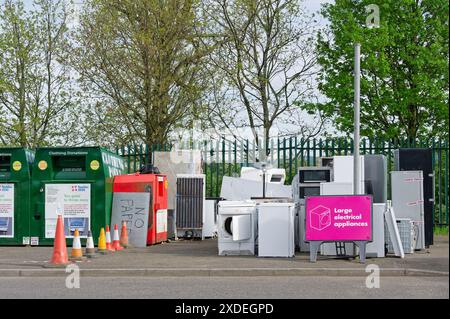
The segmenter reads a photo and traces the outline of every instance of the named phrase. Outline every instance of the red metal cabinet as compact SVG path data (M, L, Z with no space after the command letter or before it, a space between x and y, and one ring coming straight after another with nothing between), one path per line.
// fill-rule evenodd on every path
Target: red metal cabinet
M150 207L152 208L149 214L148 230L147 239L147 244L151 245L165 241L167 241L167 189L168 185L166 176L161 174L146 174L134 173L136 174L121 175L115 176L113 186L113 192L151 192L151 200Z

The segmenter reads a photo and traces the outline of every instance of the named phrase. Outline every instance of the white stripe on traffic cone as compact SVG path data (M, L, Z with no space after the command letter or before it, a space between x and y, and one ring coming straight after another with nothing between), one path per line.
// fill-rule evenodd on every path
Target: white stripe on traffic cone
M113 244L113 248L116 250L122 250L123 248L122 246L121 248L120 242L118 229L118 225L116 223L114 226Z

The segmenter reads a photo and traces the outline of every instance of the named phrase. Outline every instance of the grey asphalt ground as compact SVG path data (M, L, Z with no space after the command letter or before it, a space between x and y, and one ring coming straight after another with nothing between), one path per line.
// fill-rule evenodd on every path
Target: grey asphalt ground
M414 298L449 299L449 286L448 277L444 279L440 277L380 277L380 288L367 289L365 285L365 277L303 277L192 277L176 278L170 277L160 278L156 277L130 278L123 277L119 278L106 277L98 278L89 277L80 279L80 288L69 289L65 287L65 278L60 277L37 278L13 277L0 279L0 298L10 298L14 299L27 298L180 298L184 299L197 298L235 298L239 299L266 298L304 299L313 298L329 299L350 298L382 298L393 299Z
M404 259L392 256L385 258L371 258L367 260L365 265L359 263L358 259L343 260L331 259L327 257L319 257L316 263L309 262L309 255L296 253L295 258L259 258L255 256L217 256L217 240L213 239L201 241L178 241L142 248L129 249L77 263L84 275L101 276L115 275L126 276L216 276L225 275L229 276L242 275L335 275L350 276L356 273L360 276L366 276L365 267L369 264L377 264L382 270L382 275L389 276L398 276L416 271L429 272L428 276L448 276L449 266L449 245L448 236L436 236L434 245L429 249L407 255ZM55 276L55 270L64 275L64 269L54 270L47 268L52 254L52 247L0 247L0 277L11 276ZM390 272L383 271L388 269L395 270Z

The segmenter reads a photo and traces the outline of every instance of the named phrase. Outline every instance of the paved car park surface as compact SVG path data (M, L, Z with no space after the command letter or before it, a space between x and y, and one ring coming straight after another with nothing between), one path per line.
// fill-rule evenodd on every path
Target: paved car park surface
M293 277L265 276L261 277L185 277L181 278L167 277L91 277L81 278L79 290L75 288L69 289L65 287L65 278L59 277L36 278L14 277L0 279L0 298L131 298L239 298L283 298L290 299L321 298L326 299L349 298L444 298L449 299L449 287L448 278L437 277L383 277L380 281L380 288L367 288L365 284L366 279L362 277L297 276Z
M316 263L309 262L309 254L297 253L295 258L260 258L253 256L217 256L217 240L211 239L202 241L182 240L141 248L129 249L92 259L87 259L77 263L81 270L92 276L106 276L110 275L119 276L173 276L258 275L333 275L352 276L357 275L366 276L365 270L367 265L374 264L381 268L381 275L389 276L412 275L448 276L449 264L449 251L448 236L436 237L435 244L426 250L407 255L403 260L397 257L377 258L368 258L365 264L361 264L358 259L336 259L325 257L319 257ZM52 247L0 247L0 276L50 276L60 273L64 274L64 269L53 269L49 267L49 261L52 254Z
M438 236L432 248L406 256L405 260L395 257L367 259L366 264L360 264L358 259L336 259L320 257L316 263L310 263L308 254L297 254L295 258L260 258L253 256L217 256L217 241L213 239L202 241L178 241L142 248L129 249L76 263L80 272L80 288L67 289L66 282L69 275L64 267L56 268L50 267L49 262L52 252L52 247L0 247L0 298L333 298L449 298L448 274L449 266L449 251L448 236ZM370 289L366 287L367 276L373 274L365 267L370 266L380 270L380 287Z

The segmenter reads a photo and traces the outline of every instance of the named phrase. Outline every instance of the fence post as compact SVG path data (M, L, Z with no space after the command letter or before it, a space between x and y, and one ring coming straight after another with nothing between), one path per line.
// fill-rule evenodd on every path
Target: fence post
M247 168L249 164L249 143L247 138L246 140L246 164Z
M444 182L445 194L446 220L446 224L448 227L449 219L449 205L448 201L449 197L448 190L449 184L448 186L449 178L449 165L448 167L449 157L448 140L446 140L444 146L445 144L445 173Z
M441 189L442 183L442 175L441 177L442 169L442 141L443 140L439 139L438 159L438 179L439 179L438 183L438 187L439 193L438 191L439 199L439 224L442 224L442 187Z
M432 166L433 172L435 169L436 160L435 156L436 146L435 140L433 137L432 144ZM433 223L435 222L436 218L435 214L436 208L436 197L434 200L434 204L432 205L432 209ZM434 189L433 188L435 194L436 189L436 185L437 184L433 185ZM409 142L409 139L408 140Z
M220 160L220 140L218 139L216 143L216 163L215 167L216 173L216 181L215 196L218 197L219 195L219 178Z
M313 138L313 150L312 148L313 152L313 165L314 167L317 163L316 152L316 140L317 139Z
M274 163L274 142L272 137L270 140L270 146L271 144L270 148L271 146L270 151L271 160L270 162L272 166Z
M323 149L322 138L320 138L319 141L319 158L322 158L323 156Z
M307 159L306 157L307 166L310 166L310 141L309 137L307 141L306 149Z
M295 169L294 176L297 175L298 171L298 164L297 153L298 155L297 150L297 134L294 139L295 146L294 153L294 157L295 163L294 165Z
M277 167L280 168L280 163L281 165L280 158L280 140L278 136L277 138Z
M222 177L226 174L225 169L225 162L226 158L225 151L226 146L225 142L225 138L223 136L222 139Z
M290 137L289 140L289 182L291 182L292 178L292 137Z
M237 173L237 145L236 138L235 136L234 143L234 162L233 173Z

